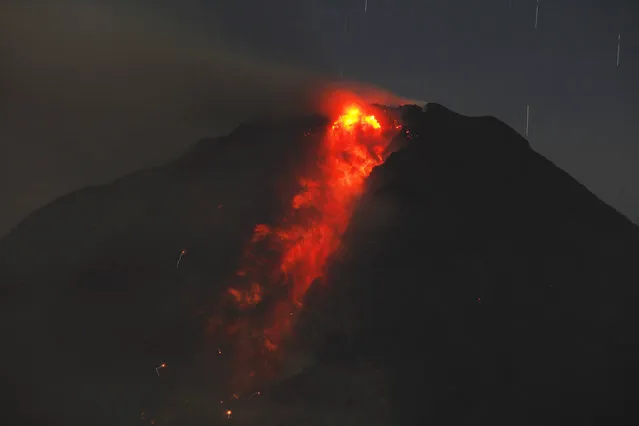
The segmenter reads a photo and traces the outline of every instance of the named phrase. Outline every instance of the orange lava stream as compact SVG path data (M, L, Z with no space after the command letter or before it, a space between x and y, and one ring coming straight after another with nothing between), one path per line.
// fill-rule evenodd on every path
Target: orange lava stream
M281 261L281 272L290 277L293 287L292 296L294 303L301 303L304 295L314 280L322 276L328 257L339 248L341 237L348 225L356 199L362 193L365 180L374 167L382 163L382 154L386 146L381 130L381 125L374 115L364 115L360 106L351 106L333 123L326 137L320 168L320 177L316 180L301 178L300 183L304 189L293 198L291 205L294 210L309 209L319 212L319 216L303 226L284 227L274 230L286 248Z
M383 124L360 104L353 103L343 108L327 131L320 148L316 169L298 180L302 189L291 199L289 211L277 226L257 225L240 268L235 274L237 282L227 290L236 308L241 312L252 312L268 301L267 319L258 324L241 316L232 324L227 324L226 333L231 335L243 331L260 341L261 353L274 352L292 330L294 314L304 301L304 296L315 280L323 276L329 259L340 247L341 239L347 228L358 199L363 193L365 181L375 167L383 162L383 153L391 140L383 131Z

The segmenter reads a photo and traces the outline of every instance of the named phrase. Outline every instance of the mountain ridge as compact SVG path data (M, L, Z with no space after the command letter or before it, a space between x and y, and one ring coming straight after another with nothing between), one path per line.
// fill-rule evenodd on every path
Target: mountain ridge
M620 424L637 416L631 404L639 399L632 383L639 375L635 364L639 349L634 333L637 316L633 309L639 250L639 228L551 162L535 152L521 135L493 117L463 117L436 103L422 108L411 106L383 111L404 124L385 163L375 168L326 276L311 288L290 349L302 359L280 383L269 387L260 403L242 399L233 420L239 424L313 423L305 409L336 425L357 421L373 424L479 424L509 420L521 425L581 423ZM313 157L327 121L317 117L294 119L271 125L248 124L221 138L205 139L174 162L60 199L20 225L0 242L0 276L5 343L2 377L8 377L6 390L34 408L13 407L19 424L30 418L61 424L140 424L138 409L161 420L163 413L182 425L228 422L217 404L224 361L205 333L215 304L256 224L273 222L298 186L292 178ZM297 394L301 409L283 413L284 395ZM153 368L165 360L169 367L156 376ZM191 413L182 401L202 401ZM176 263L180 250L187 250L178 268Z

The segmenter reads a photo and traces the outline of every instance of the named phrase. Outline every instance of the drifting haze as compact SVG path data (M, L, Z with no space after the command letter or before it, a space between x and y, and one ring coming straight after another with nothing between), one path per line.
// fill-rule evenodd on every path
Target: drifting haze
M240 122L254 116L300 113L318 107L318 95L329 83L322 75L330 62L304 23L312 11L298 2L279 0L253 6L249 14L241 9L247 5L231 2L211 6L199 27L189 18L188 31L166 1L157 2L151 15L149 7L136 7L135 3L73 2L11 1L0 4L0 139L2 143L0 158L0 203L7 207L0 216L0 235L4 234L27 214L55 197L87 185L103 183L135 170L161 163L177 155L200 138L226 133ZM357 88L368 100L398 102L395 97L360 84ZM251 26L250 33L238 31Z
M182 1L99 0L85 1L3 0L0 4L0 207L0 236L32 211L56 197L90 184L105 183L124 174L173 159L200 138L223 134L255 112L299 111L313 97L306 89L323 87L309 82L336 73L340 64L349 78L374 82L389 89L443 103L464 115L494 115L523 134L525 126L525 105L531 104L531 145L593 190L601 198L637 221L639 217L636 137L637 81L637 3L628 0L567 2L551 2L544 6L539 30L532 29L536 2L475 2L370 1L367 14L353 2L276 0ZM352 10L350 40L344 40L344 11ZM621 69L615 67L617 33L622 33Z
M222 29L205 38L196 29L188 33L179 27L178 19L165 20L142 13L131 5L106 7L93 4L68 2L53 4L35 1L11 1L0 4L0 138L4 152L0 154L0 191L4 208L0 217L0 236L29 212L59 195L89 184L101 183L142 167L160 163L178 154L199 138L226 132L240 121L259 112L283 113L297 111L309 106L309 87L316 87L319 76L302 69L297 63L304 62L317 68L322 56L320 50L297 24L279 30L296 34L290 46L279 46L282 57L276 61L267 61L245 48L252 40L243 40ZM305 11L282 1L271 3L271 15L287 6L288 13L303 15ZM208 24L213 27L227 14L228 10L212 10ZM311 63L302 54L312 50L316 63ZM270 51L262 49L264 57Z

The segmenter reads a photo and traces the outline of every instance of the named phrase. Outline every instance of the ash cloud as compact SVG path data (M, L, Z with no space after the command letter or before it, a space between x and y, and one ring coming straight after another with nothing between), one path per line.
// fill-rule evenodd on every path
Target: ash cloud
M255 2L261 20L275 19L271 45L259 44L266 30L255 25L253 13L238 14L238 9L221 8L207 10L209 20L200 27L181 25L178 18L166 19L168 3L159 1L156 13L136 5L99 2L47 2L31 0L11 0L0 4L0 137L2 144L0 155L0 203L6 207L0 217L0 235L4 234L26 214L58 196L87 185L103 183L135 170L167 161L201 138L226 132L248 117L266 111L283 114L303 110L311 104L309 90L321 79L322 49L302 28L297 19L277 18L286 6L289 16L303 16L308 13L302 6L292 7L289 0L269 2L269 10ZM232 22L251 28L252 34L244 36L228 28ZM272 60L274 51L280 51L280 56ZM185 4L184 9L194 10L195 6ZM291 44L281 44L288 38Z

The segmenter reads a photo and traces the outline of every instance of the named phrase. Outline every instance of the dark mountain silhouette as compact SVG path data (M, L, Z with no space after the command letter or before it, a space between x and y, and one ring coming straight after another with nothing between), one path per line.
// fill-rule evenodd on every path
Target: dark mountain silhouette
M390 424L484 425L638 424L639 379L636 300L639 271L639 229L556 166L532 150L524 138L493 117L462 117L434 103L425 108L409 107L387 111L402 120L405 130L393 141L391 157L373 171L349 229L325 279L312 287L289 350L292 355L281 377L256 397L243 396L234 406L233 423L273 425ZM32 214L0 242L0 281L2 288L3 360L2 377L11 424L150 424L204 425L228 422L219 403L225 356L217 356L215 343L202 338L213 308L255 224L274 219L296 189L291 176L313 158L315 145L328 121L318 116L242 126L226 137L202 141L172 164L122 178L112 184L73 193ZM159 378L153 369L164 360L168 365ZM175 265L181 249L187 250L179 269Z

